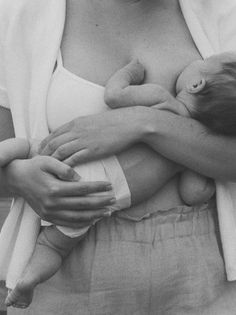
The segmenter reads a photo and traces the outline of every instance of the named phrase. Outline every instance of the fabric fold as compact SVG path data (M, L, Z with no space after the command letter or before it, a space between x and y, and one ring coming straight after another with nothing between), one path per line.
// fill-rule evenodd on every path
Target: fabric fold
M7 29L4 40L4 49L5 63L7 64L6 79L6 83L15 131L16 137L42 139L48 135L47 121L46 116L46 101L49 84L53 70L61 40L64 25L65 15L65 0L37 0L33 1L25 0L8 3L1 2L1 7L6 9L8 16L2 16L4 10L0 11L0 19L7 24L3 26ZM22 198L15 198L9 214L3 226L0 236L0 245L2 245L0 255L0 261L1 279L6 280L7 288L13 288L26 266L32 254L40 227L40 220L38 216Z
M206 58L214 54L232 50L236 51L236 25L235 21L236 11L236 2L233 0L220 1L222 0L202 0L198 1L190 0L180 0L182 11L193 39L199 51L203 58ZM223 252L225 263L225 267L228 281L232 281L236 280L236 183L219 181L216 181L216 191L217 207Z

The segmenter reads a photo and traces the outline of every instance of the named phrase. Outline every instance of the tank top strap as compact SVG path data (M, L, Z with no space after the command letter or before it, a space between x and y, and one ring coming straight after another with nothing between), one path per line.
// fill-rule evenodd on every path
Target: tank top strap
M57 67L60 66L58 67L63 67L63 62L61 50L60 48L58 52L57 63Z
M53 73L56 73L58 69L59 70L61 68L63 68L63 62L62 57L61 50L59 49L56 61L54 66Z

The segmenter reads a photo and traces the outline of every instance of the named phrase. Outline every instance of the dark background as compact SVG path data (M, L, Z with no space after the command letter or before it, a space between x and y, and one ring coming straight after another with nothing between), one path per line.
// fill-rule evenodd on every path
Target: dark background
M0 198L0 229L2 225L9 210L11 201L8 199L6 199ZM3 282L0 282L0 315L6 315L6 309L4 305L5 295L6 297L6 290Z

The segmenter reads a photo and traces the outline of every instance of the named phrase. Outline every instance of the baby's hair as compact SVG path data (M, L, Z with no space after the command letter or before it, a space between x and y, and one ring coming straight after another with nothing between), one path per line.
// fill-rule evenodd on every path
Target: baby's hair
M230 135L236 135L236 62L225 62L222 66L222 70L215 74L207 81L205 86L202 90L195 94L197 101L194 111L191 116L195 119L199 121L207 127L212 131L219 134Z

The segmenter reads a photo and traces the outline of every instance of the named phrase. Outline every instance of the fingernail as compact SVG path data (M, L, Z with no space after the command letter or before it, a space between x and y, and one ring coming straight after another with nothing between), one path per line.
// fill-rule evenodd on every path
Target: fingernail
M69 172L69 174L68 174L70 179L73 180L77 181L81 178L78 173L77 173L71 168Z
M105 189L107 191L113 190L112 189L112 185L110 184L106 186Z
M81 178L81 177L78 173L74 173L73 178L73 179L78 180L82 179Z

